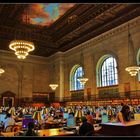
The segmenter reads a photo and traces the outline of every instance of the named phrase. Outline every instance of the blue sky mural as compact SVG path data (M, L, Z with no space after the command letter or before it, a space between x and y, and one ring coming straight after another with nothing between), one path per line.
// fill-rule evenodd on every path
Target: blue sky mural
M48 26L55 22L58 18L62 16L66 11L75 5L76 4L70 3L47 3L43 4L45 3L42 3L38 4L31 4L30 11L28 17L29 15L29 21L31 24L35 24L43 26ZM23 18L26 16L24 13ZM24 21L25 23L25 20L23 20Z

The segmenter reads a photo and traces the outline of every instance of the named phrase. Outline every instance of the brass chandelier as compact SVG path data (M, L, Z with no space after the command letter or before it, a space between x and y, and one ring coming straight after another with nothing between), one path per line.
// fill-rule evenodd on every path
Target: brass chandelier
M20 39L16 39L12 41L11 41L9 45L9 48L14 51L15 51L15 55L17 55L17 58L20 59L25 59L26 57L29 53L29 52L34 50L35 48L34 43L30 41ZM26 10L26 12L25 19L27 25L28 23L28 19L29 21L28 14L28 10Z
M140 67L138 66L129 66L128 68L127 66L125 70L128 71L131 76L136 76L138 72L140 69Z
M13 40L12 42L11 40L9 47L10 49L15 51L15 55L17 55L17 58L21 59L25 59L29 52L34 50L35 48L33 43L28 41L22 40Z
M54 83L48 85L50 86L52 90L56 90L56 89L58 86L58 84ZM52 76L53 76L53 77L50 78L52 79L51 82L54 82L54 78L53 74L54 76L55 72L55 66L54 64L52 68L54 69L53 72Z
M131 76L136 76L140 69L140 68L137 64L136 66L135 54L134 56L135 53L134 48L133 41L131 37L131 35L129 29L129 23L128 26L128 58L129 66L125 68L126 72L127 70ZM131 56L132 58L133 59L130 58Z
M88 80L88 78L84 77L84 69L85 71L84 66L84 59L83 52L81 52L81 65L83 68L82 75L76 79L81 83L79 84L85 85Z
M52 90L56 90L56 89L58 86L58 84L49 84L49 86L50 86Z
M88 78L82 77L78 77L77 81L78 80L82 85L85 85L88 80Z

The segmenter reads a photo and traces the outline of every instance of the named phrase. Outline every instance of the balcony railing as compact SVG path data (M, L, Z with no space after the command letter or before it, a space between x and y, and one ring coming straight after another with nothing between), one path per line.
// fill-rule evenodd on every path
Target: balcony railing
M140 90L136 90L138 91L123 92L109 93L100 94L99 96L99 94L95 94L87 95L82 94L82 91L78 91L81 93L77 94L78 92L73 93L75 92L72 93L75 95L66 97L60 99L60 97L50 98L51 99L43 98L38 98L40 97L36 98L24 99L25 100L21 101L21 103L28 102L35 102L46 103L61 102L77 102L92 101L106 101L120 99L118 100L125 99L139 99L140 101Z
M138 91L123 92L118 92L111 94L107 93L109 94L106 93L101 95L97 94L91 95L86 95L88 96L85 95L81 97L80 98L77 94L77 97L75 92L75 96L74 97L68 96L70 97L65 97L61 100L62 102L66 102L81 101L92 101L105 100L120 99L124 99L126 98L131 99L136 98L140 98L140 90L136 90ZM57 97L52 101L57 102L59 102L60 101L59 97Z

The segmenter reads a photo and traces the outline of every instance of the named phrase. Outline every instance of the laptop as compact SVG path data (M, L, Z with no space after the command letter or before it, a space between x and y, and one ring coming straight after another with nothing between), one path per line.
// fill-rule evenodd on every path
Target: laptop
M6 114L0 114L0 122L4 122L5 118L6 118Z
M29 122L34 122L34 124L38 124L37 123L34 119L30 118L24 118L22 121L22 128L23 130L27 130Z
M101 120L102 118L102 123L108 123L109 122L108 115L102 115Z
M63 117L64 119L68 119L69 115L68 113L63 113Z

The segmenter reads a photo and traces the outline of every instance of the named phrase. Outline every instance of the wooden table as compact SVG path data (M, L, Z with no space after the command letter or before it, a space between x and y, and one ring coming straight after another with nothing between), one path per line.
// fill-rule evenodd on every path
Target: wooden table
M99 133L102 135L107 136L140 136L140 121L131 121L124 124L120 123L103 123L99 124L103 127L101 128Z
M55 128L53 129L49 129L39 130L36 132L40 135L38 136L71 136L75 134L75 132L73 131L68 131L64 130L61 128Z
M66 124L66 121L60 121L62 122L54 121L49 121L45 123L47 128L57 128L61 126L61 127Z
M4 137L13 137L17 135L19 133L15 132L1 132L1 134L0 135Z

